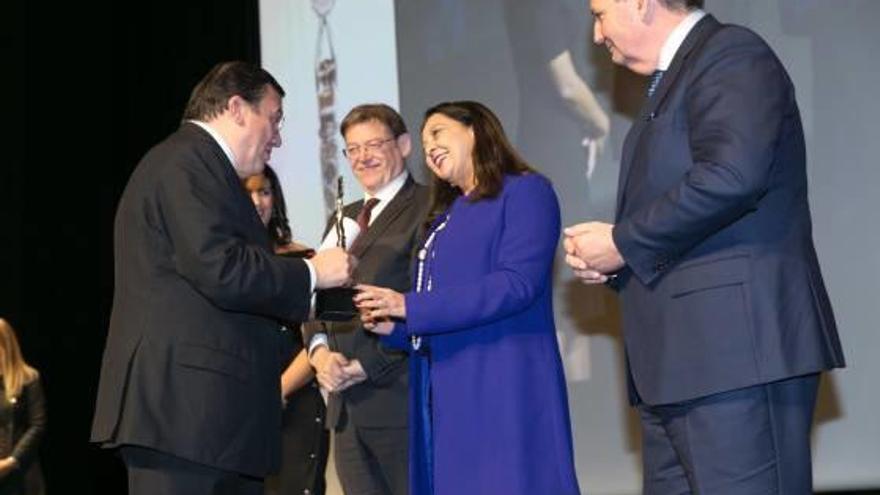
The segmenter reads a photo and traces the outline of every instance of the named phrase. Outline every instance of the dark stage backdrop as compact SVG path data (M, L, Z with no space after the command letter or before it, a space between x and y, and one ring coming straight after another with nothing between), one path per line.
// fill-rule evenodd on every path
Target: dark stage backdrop
M218 61L237 59L259 62L258 4L251 0L240 2L124 2L96 5L86 2L67 7L5 2L2 12L13 11L15 21L3 23L2 44L15 50L13 70L3 70L4 93L19 119L8 119L23 137L12 139L14 154L2 161L2 214L0 272L0 315L10 321L20 335L27 359L40 370L48 396L49 428L41 457L51 493L125 493L125 473L118 459L88 443L99 367L107 330L113 285L112 226L117 202L132 170L146 150L176 129L191 88Z

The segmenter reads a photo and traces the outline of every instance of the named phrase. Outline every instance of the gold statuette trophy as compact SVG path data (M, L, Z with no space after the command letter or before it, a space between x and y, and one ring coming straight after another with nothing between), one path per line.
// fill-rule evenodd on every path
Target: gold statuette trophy
M322 321L349 321L360 314L354 304L353 298L358 291L349 287L336 287L338 288L322 289L316 291L315 318ZM337 189L334 227L336 234L337 246L346 249L346 237L343 222L343 179L340 175L337 180Z

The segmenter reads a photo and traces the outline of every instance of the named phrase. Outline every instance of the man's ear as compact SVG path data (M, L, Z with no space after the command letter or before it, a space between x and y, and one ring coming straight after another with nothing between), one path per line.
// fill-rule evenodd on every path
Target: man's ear
M639 18L646 24L651 24L656 16L657 12L656 11L660 6L656 4L658 0L637 0L638 3L637 6L639 14Z
M240 95L232 95L227 101L226 110L237 125L244 125L245 119L245 107L247 103Z
M409 133L403 133L396 138L396 144L401 154L404 158L408 157L412 149L411 137Z

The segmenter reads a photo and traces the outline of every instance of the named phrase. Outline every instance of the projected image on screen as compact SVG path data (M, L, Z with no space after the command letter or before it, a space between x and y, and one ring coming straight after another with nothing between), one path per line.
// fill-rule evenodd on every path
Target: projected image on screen
M593 45L589 0L336 0L329 16L337 64L333 111L338 117L362 102L384 102L400 110L410 130L419 129L426 109L442 101L471 99L484 103L498 115L511 141L531 165L551 180L559 198L564 226L589 220L614 221L622 143L645 98L646 79L612 64L605 47ZM874 415L880 407L880 395L875 393L880 364L872 350L880 347L880 308L875 299L880 290L880 229L874 228L880 174L876 116L880 114L880 64L874 52L880 45L880 3L875 0L706 0L706 9L723 22L739 24L754 30L770 44L793 80L804 129L813 235L850 368L822 378L813 437L814 477L817 491L880 486L880 435ZM578 476L584 492L598 494L632 494L641 492L639 423L627 401L625 367L618 299L611 291L575 282L559 254L554 281L554 314L568 383ZM311 245L318 245L326 222L322 176L321 111L315 93L316 45L320 28L310 2L260 0L262 61L288 90L284 144L272 157L286 191L295 230ZM407 166L418 181L428 183L420 141L416 138ZM358 198L357 182L337 148L338 174L346 176L346 198Z
M565 226L587 220L613 221L622 141L644 99L645 79L609 63L606 49L592 43L592 21L587 0L409 0L395 4L401 110L409 125L419 126L424 109L442 100L475 99L495 109L512 141L529 163L552 181L559 197ZM877 100L865 101L880 72L864 47L880 45L872 19L880 18L880 3L864 0L825 3L818 0L779 0L764 2L745 0L707 1L706 9L722 21L740 24L755 30L771 44L794 80L807 140L811 198L817 242L841 329L849 318L856 326L870 325L864 298L880 289L877 282L859 277L858 288L833 283L849 269L835 263L837 253L876 260L866 247L880 245L876 231L860 234L869 238L857 250L841 241L853 232L838 232L838 195L854 188L862 192L852 199L869 196L866 186L841 181L841 169L831 166L847 156L849 170L878 177L876 170L864 168L880 150L866 131L875 128L864 105L877 109ZM578 469L582 484L592 493L637 493L640 485L638 427L626 400L623 351L616 297L572 282L567 271L557 270L554 305L560 342L570 387ZM876 475L869 474L865 459L880 462L880 451L875 447L843 445L859 434L866 420L859 412L844 413L839 402L847 395L856 404L864 401L857 392L860 383L846 372L834 374L823 381L817 418L815 476L817 488L864 486L880 483Z

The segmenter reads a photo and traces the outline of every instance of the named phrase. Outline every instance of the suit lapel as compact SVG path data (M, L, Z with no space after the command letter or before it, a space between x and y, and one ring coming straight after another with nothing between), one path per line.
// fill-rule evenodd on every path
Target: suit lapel
M270 248L270 241L265 227L260 219L256 209L244 188L233 166L225 152L210 134L199 126L188 122L183 124L181 130L199 140L205 146L209 148L216 159L207 161L207 165L212 169L212 173L221 176L225 186L229 188L236 204L236 209L242 214L250 218L243 223L248 227L251 242L257 242L264 247Z
M640 116L642 121L657 115L658 110L665 99L671 87L673 87L681 74L682 70L688 59L721 25L712 15L707 15L697 23L682 43L653 96L646 101Z
M400 191L394 196L389 204L382 210L380 214L371 224L363 235L363 238L358 240L356 248L351 254L359 258L384 232L405 209L410 205L414 191L414 182L411 176L409 176Z
M625 139L622 152L617 194L616 211L616 221L620 217L632 164L633 153L638 142L639 137L647 124L659 115L660 109L672 87L676 85L688 58L722 25L711 15L705 15L688 34L676 53L670 65L653 95L645 101L640 112Z
M215 168L215 173L222 175L229 186L238 189L243 190L240 180L237 175L233 165L224 151L211 135L201 127L192 123L188 122L183 124L182 129L186 133L191 134L205 145L209 147L216 160L208 163L213 168Z

